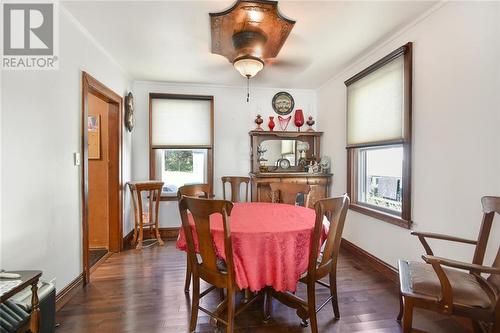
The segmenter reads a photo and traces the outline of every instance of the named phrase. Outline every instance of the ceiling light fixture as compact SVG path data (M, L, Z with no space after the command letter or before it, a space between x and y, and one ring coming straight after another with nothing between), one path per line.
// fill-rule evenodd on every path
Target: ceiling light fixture
M247 78L247 103L249 99L249 80L261 71L264 67L266 59L275 58L279 52L294 25L295 21L283 17L277 9L278 1L260 0L238 0L231 8L225 11L216 13L210 13L211 24L212 52L226 57L240 74Z
M247 102L249 102L249 80L253 77L264 68L264 61L256 57L248 56L243 56L238 58L234 61L233 65L238 71L241 75L247 78Z

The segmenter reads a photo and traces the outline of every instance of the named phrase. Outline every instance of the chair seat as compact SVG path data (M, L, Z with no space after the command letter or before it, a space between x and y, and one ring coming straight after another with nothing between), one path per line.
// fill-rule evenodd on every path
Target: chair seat
M475 276L467 272L451 269L443 268L450 282L453 293L453 303L457 305L462 305L483 308L488 308L492 306L491 301L486 293L482 288ZM406 274L408 278L410 291L415 294L420 294L438 299L441 297L441 287L439 279L432 266L429 264L418 262L410 262L402 261L399 266L400 268L400 274Z

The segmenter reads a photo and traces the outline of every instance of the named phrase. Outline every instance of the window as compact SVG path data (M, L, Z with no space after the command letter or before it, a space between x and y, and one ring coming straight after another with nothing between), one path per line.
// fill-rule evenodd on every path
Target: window
M347 91L347 135L346 139L348 159L348 192L351 198L351 209L397 225L409 228L411 223L411 190L410 186L411 174L411 104L412 44L408 43L346 81Z
M158 94L151 93L150 98L150 178L164 181L162 200L175 200L178 188L187 184L209 183L212 192L213 187L213 96L201 96Z

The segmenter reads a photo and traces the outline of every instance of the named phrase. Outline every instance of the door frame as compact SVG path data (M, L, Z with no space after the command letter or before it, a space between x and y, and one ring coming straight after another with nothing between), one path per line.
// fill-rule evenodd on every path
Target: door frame
M114 233L114 240L112 245L110 241L109 247L118 252L123 250L122 242L123 234L123 198L124 194L123 187L123 112L123 98L117 94L86 72L82 70L82 106L81 110L82 118L82 139L81 143L82 155L81 163L82 177L81 185L82 195L82 217L83 279L85 285L90 281L89 244L88 203L88 134L87 130L88 104L88 94L91 93L107 102L116 106L118 110L118 172L118 221L110 222L109 234Z

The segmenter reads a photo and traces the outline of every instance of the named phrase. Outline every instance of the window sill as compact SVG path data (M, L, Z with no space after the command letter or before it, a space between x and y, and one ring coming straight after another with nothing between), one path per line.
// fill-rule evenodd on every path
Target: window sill
M377 219L403 228L410 229L412 222L408 220L403 219L400 217L383 212L373 209L360 205L351 203L349 207L352 210L369 216Z

